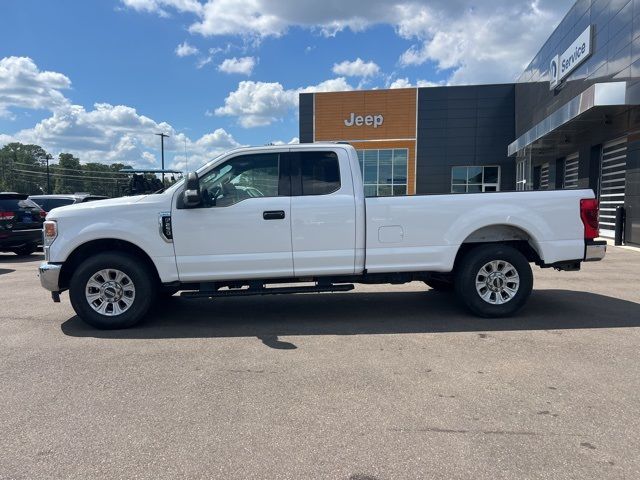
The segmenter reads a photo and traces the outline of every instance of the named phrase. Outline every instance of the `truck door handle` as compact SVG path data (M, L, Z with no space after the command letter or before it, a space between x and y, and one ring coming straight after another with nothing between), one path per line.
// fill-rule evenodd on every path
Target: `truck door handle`
M280 220L285 218L285 212L282 210L275 210L273 211L264 211L263 214L263 219L266 220Z

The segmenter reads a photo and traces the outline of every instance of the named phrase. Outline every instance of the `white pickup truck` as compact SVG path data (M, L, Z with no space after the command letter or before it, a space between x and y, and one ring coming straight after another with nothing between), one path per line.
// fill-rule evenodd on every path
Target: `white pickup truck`
M474 314L490 317L508 316L522 307L531 293L533 281L530 263L562 270L579 270L582 261L603 259L607 243L598 240L598 204L591 190L435 195L365 198L360 166L355 149L347 144L325 143L237 149L218 157L166 191L144 196L119 198L56 208L49 212L44 227L45 262L38 268L42 285L59 302L61 292L68 290L73 308L84 321L98 328L126 328L140 321L154 303L181 290L181 297L204 297L346 291L353 288L353 283L401 283L421 280L434 289L455 289L458 297Z

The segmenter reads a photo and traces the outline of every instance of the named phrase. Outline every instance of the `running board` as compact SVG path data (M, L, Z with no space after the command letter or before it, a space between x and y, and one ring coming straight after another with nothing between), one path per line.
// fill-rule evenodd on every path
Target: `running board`
M205 291L184 291L180 293L180 297L185 298L210 298L221 297L244 296L269 295L309 293L319 293L342 292L350 291L354 289L354 284L340 284L338 285L308 286L302 287L285 287L263 288L255 288Z

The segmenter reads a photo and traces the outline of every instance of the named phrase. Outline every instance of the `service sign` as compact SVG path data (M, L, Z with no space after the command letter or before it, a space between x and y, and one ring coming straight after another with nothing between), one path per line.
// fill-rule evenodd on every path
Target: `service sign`
M561 54L552 58L549 68L550 85L550 89L554 89L558 85L573 71L580 65L589 58L592 52L592 27L590 24L572 44L570 47Z

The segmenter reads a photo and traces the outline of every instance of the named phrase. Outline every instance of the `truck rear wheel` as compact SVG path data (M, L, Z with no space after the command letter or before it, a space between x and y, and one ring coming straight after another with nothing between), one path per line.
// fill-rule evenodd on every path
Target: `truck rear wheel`
M457 296L472 312L479 316L493 318L504 317L514 314L525 304L531 293L533 285L533 277L530 265L525 256L518 250L508 245L495 244L479 246L467 252L458 265L454 284Z
M121 252L105 252L89 258L82 263L73 274L70 284L69 293L72 306L80 318L91 326L101 329L118 329L131 327L142 319L152 304L156 294L155 283L151 272L140 260L131 255Z

